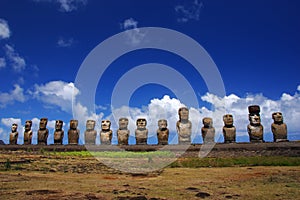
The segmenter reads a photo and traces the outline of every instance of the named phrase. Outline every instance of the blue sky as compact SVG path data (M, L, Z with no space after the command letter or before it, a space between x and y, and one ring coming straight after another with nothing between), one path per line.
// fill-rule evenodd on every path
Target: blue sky
M178 108L184 105L190 107L190 118L193 123L194 142L203 142L200 136L201 118L212 115L218 136L221 134L222 123L222 114L233 113L239 141L248 141L246 127L248 123L247 106L251 104L261 104L262 123L265 128L265 139L271 141L270 126L272 122L271 112L282 111L289 130L289 140L299 139L300 97L300 58L300 16L298 10L300 3L296 1L240 1L236 0L212 1L181 1L177 0L151 1L126 0L122 1L71 0L1 0L0 5L0 75L1 79L0 96L0 138L7 143L11 124L16 121L19 125L19 132L21 136L18 143L22 143L23 126L28 119L33 120L35 138L39 119L43 117L49 117L48 127L50 130L49 143L53 143L54 120L61 119L65 122L64 129L67 133L69 120L76 116L79 120L81 135L85 131L85 119L95 119L98 125L95 129L99 132L100 119L111 119L115 142L115 132L118 127L113 121L122 115L131 119L129 127L132 135L134 133L136 117L145 117L149 120L150 143L156 143L155 134L158 118L162 117L168 119L173 138L175 138L175 124L178 119L177 112ZM99 82L95 96L95 110L88 110L79 97L85 91L80 91L80 86L75 83L78 72L84 60L95 47L112 36L127 30L133 30L125 42L131 45L139 45L144 42L148 35L140 29L144 27L158 27L170 29L181 33L193 39L203 47L214 62L221 76L225 89L225 97L210 92L203 78L188 61L173 53L159 49L141 49L121 55L107 68ZM148 63L160 63L174 69L188 81L196 95L199 107L178 97L173 90L156 82L142 85L132 94L129 102L124 102L123 107L118 107L114 116L111 109L112 92L122 76L135 67ZM183 84L176 80L172 88L178 89ZM172 75L166 74L165 79L172 79ZM143 80L148 74L135 78ZM127 116L126 110L130 110L130 116ZM133 136L129 142L134 143ZM114 52L113 48L106 50ZM222 141L222 136L216 140ZM105 59L99 55L99 59ZM210 77L213 81L216 77Z

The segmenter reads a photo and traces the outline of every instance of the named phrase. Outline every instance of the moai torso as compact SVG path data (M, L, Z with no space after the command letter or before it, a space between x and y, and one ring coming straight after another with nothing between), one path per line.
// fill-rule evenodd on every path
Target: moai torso
M201 129L202 136L203 140L203 143L214 143L215 132L215 128L213 127L213 123L212 118L206 117L202 120L204 126Z
M48 120L47 118L41 118L40 121L38 133L38 144L40 144L47 145L47 141L49 132L47 128L46 128Z
M223 130L224 142L227 143L232 143L236 141L236 129L234 125L233 124L233 116L231 114L227 114L223 116L224 126L223 125Z
M9 139L9 144L13 144L15 145L17 144L18 134L17 130L18 126L15 122L13 125L12 123L11 131Z
M111 122L108 120L102 120L101 124L101 128L100 135L101 144L108 145L112 144L111 143L112 137L112 133L113 133L111 129L110 131Z
M96 141L97 131L93 129L95 129L95 124L96 124L95 120L87 120L86 124L85 139L85 144L96 144Z
M32 121L31 120L27 120L25 123L24 139L24 144L26 145L31 144L32 140L32 134L33 134L31 129L32 123Z
M159 127L157 131L158 143L160 145L168 145L169 131L169 129L167 127L167 120L163 119L160 119L158 122L158 127Z
M139 145L147 144L148 133L148 129L146 127L147 123L146 119L142 118L140 118L136 120L137 129L135 130L136 144Z
M78 128L77 130L78 124L78 120L70 120L70 127L68 131L68 144L78 144L79 140L79 136L80 132Z
M130 132L127 127L128 127L128 119L126 118L120 118L119 121L119 129L117 130L118 144L121 145L128 145L128 141Z
M180 107L178 111L179 119L176 124L176 128L178 135L178 140L179 144L191 143L192 124L189 118L189 112L188 108L184 107L181 108Z
M63 143L64 131L62 129L63 125L63 121L61 120L56 120L55 126L54 139L54 144L61 144Z
M248 107L249 113L249 119L250 123L247 127L248 132L249 136L250 142L264 142L263 137L263 126L261 125L260 112L260 107L256 105L254 105Z
M281 112L276 112L272 114L272 117L274 121L271 126L271 129L273 134L274 142L281 142L288 141L287 138L287 126L283 121L283 117Z

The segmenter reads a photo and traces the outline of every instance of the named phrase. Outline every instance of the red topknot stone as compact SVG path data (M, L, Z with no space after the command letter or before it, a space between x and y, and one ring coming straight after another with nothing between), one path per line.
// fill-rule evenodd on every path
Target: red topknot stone
M248 110L250 114L259 114L260 112L260 107L257 105L250 105L252 106L248 106Z

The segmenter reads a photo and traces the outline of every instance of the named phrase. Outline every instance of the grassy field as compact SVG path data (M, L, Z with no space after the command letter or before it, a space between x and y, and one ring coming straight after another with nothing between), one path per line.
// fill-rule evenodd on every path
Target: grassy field
M99 152L92 154L86 151L78 152L1 152L0 163L0 199L118 199L199 199L203 198L208 199L300 199L300 157L251 157L229 158L178 158L171 152L146 152L142 153L128 152ZM107 159L111 162L118 160L129 167L138 166L142 163L149 166L158 161L170 159L174 159L175 161L159 170L147 173L140 173L132 174L108 167L99 161L99 159Z

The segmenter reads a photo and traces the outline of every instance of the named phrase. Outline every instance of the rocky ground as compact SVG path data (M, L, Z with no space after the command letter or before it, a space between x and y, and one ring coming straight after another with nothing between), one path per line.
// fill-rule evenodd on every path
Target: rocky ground
M20 150L3 148L0 152L0 199L119 199L203 199L300 199L300 166L271 166L267 167L261 166L210 168L173 168L165 167L145 173L131 173L110 167L92 156L83 156L65 155L53 152L49 153L45 148ZM213 150L208 153L208 157L220 156L224 157L281 155L286 156L299 156L299 142L284 144L271 145L267 144L251 144L242 147L238 145L216 145ZM179 159L187 159L194 156L199 156L199 146L192 146ZM135 158L133 165L140 166L145 163L139 161L144 158ZM179 147L171 146L168 151L178 152ZM157 159L166 160L166 156ZM153 161L148 158L147 163ZM115 158L116 161L122 158Z

